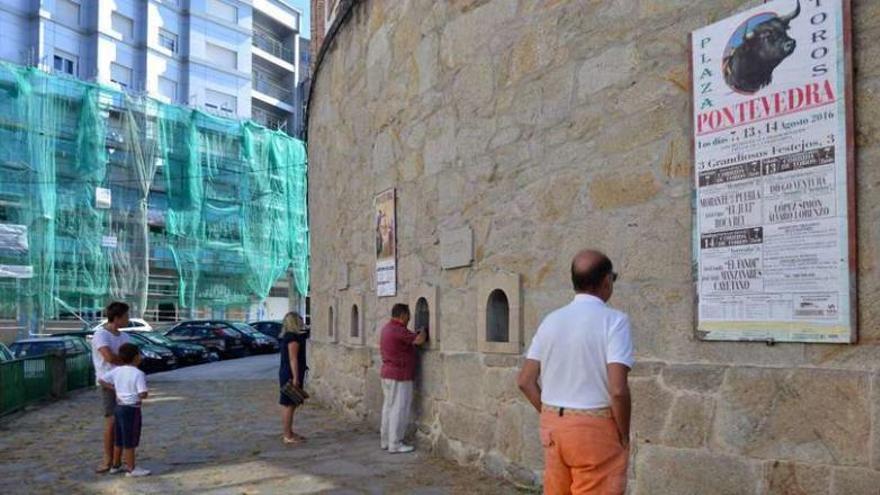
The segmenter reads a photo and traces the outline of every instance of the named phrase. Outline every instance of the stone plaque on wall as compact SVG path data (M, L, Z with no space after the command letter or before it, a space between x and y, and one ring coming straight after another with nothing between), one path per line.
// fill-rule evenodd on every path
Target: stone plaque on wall
M337 275L337 289L342 290L347 289L349 285L349 268L347 263L341 263L338 268Z
M473 233L469 225L461 228L450 230L440 232L441 265L443 269L449 269L470 266L473 260Z

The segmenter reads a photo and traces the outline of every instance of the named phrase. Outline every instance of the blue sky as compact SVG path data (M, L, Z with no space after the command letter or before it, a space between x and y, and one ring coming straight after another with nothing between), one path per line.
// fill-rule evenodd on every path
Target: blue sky
M303 15L301 21L301 37L310 38L310 0L287 0L287 3L292 4L296 8L302 11Z

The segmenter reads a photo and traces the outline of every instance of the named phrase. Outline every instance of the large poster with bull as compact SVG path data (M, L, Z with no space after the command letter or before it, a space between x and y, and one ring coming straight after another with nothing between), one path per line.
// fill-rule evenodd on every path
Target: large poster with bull
M691 33L694 126L695 192L694 250L697 303L697 336L706 340L849 343L856 340L854 209L850 52L850 12L848 0L774 0Z

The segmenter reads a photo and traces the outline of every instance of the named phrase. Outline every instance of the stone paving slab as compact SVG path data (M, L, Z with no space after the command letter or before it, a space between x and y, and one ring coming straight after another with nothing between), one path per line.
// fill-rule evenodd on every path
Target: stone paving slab
M413 455L391 455L379 450L377 435L364 426L348 423L321 407L308 406L296 415L299 431L310 439L303 445L290 446L281 443L276 384L273 380L175 381L158 378L150 381L151 395L143 407L144 422L139 464L154 471L154 475L137 480L91 473L100 458L100 402L97 390L80 391L59 402L44 405L0 421L0 494L67 493L126 494L130 493L291 494L476 494L516 493L515 487L472 470L454 465L421 451Z

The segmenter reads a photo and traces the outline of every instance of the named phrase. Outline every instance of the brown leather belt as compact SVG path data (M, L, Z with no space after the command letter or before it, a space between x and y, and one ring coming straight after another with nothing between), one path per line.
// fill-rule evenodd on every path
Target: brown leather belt
M606 418L612 418L612 412L610 408L581 409L573 408L566 408L542 404L542 410L556 414L560 416L569 415L575 415L590 416Z

